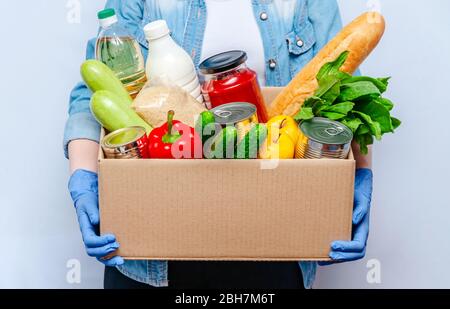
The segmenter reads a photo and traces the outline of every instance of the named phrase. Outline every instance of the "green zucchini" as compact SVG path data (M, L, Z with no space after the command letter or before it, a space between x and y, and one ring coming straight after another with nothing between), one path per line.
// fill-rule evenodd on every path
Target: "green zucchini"
M89 88L94 93L100 90L107 90L117 95L121 102L129 106L132 104L132 99L122 83L116 76L112 70L102 62L95 60L87 60L82 64L81 69L81 75L84 81Z
M141 118L138 115L132 108L123 104L120 97L115 93L105 90L99 90L93 94L90 102L91 112L100 124L106 129L111 132L120 129L133 126L139 126L144 128L148 135L153 128Z

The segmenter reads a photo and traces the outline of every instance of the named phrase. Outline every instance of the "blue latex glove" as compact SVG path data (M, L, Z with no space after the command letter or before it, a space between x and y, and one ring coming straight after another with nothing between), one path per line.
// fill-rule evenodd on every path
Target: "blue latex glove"
M99 221L98 196L98 178L96 173L84 170L77 170L71 176L68 187L75 207L82 236L86 249L88 255L94 257L99 261L107 266L117 266L124 263L123 257L116 256L110 259L105 259L105 257L118 249L119 245L116 241L115 236L110 234L99 236L97 232Z
M331 251L329 255L335 262L345 262L358 260L364 258L366 250L366 245L369 233L369 228L370 208L373 184L373 175L371 169L356 169L355 182L354 207L353 216L353 241L336 241L331 244ZM329 265L334 263L324 262L326 263L318 263L321 265Z

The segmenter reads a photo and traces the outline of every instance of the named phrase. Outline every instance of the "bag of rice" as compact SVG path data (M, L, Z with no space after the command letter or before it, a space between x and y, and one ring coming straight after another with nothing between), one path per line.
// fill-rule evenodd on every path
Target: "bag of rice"
M184 123L194 128L196 117L202 112L206 110L205 106L194 98L180 87L171 85L160 80L154 80L148 83L140 92L133 102L132 107L139 116L154 127L158 127L164 124L167 120L167 115L168 111L173 110L175 111L175 119Z

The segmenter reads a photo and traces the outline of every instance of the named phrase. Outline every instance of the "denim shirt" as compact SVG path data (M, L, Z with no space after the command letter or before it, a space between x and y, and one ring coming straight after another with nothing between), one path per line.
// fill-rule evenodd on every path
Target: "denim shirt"
M291 0L296 2L292 16L281 16L278 4L280 0L251 0L255 16L263 41L266 66L266 86L285 86L317 53L341 29L341 21L338 6L336 0ZM145 58L149 49L142 29L146 24L157 19L165 19L170 27L174 40L188 52L197 68L200 60L207 15L205 0L108 0L106 7L115 9L121 23L126 26L140 44ZM99 142L100 127L90 111L89 104L91 93L84 83L79 83L70 94L69 115L65 128L64 141L64 153L68 157L67 148L70 141L78 139L87 139ZM137 281L160 287L168 285L168 267L166 261L126 261L124 265L117 267L123 274ZM311 288L314 281L316 270L316 262L300 262L305 288ZM95 38L88 42L86 58L91 59L95 57ZM229 14L233 12L226 12L224 18Z

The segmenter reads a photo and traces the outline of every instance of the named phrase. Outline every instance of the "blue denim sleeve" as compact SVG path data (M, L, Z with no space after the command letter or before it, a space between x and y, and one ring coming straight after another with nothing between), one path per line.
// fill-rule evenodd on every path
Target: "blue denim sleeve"
M81 82L75 86L70 95L69 112L69 117L66 123L64 135L63 145L65 157L68 158L68 145L72 140L85 139L99 142L101 127L95 119L90 110L90 100L92 93L88 88L85 83ZM145 41L141 27L139 26L142 22L144 1L140 0L130 0L126 1L116 0L108 0L105 7L108 8L114 8L119 19L137 39L141 42ZM86 59L91 59L95 58L95 45L96 39L94 38L88 42L86 53Z
M75 86L70 95L69 112L69 117L66 123L63 143L64 153L67 159L68 157L68 144L73 140L82 139L86 139L99 142L100 132L100 126L90 111L90 100L92 93L82 81ZM90 59L94 58L95 39L93 39L88 42L86 53L86 59Z

